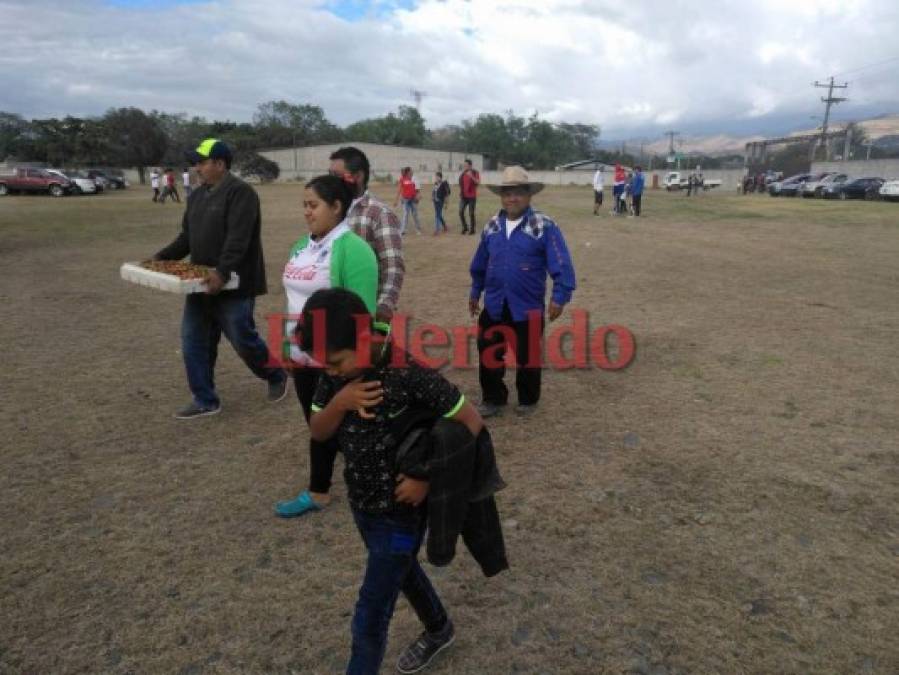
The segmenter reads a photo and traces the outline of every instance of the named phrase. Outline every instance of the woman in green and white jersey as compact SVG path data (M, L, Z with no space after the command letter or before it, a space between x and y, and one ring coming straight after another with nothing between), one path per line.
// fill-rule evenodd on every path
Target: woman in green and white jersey
M367 242L352 231L344 220L353 199L352 188L339 177L324 175L312 179L305 187L303 204L305 217L310 233L295 243L291 250L282 278L288 302L287 311L291 317L299 316L308 298L317 290L338 287L346 288L358 294L371 314L375 313L378 282L378 270L376 256ZM330 501L329 493L337 449L336 441L332 439L326 442L310 441L310 486L291 501L277 502L275 509L278 516L289 518L322 508ZM321 372L321 366L291 341L286 357L293 361L292 371L297 394L308 425L312 398ZM293 336L296 320L285 324L285 336Z

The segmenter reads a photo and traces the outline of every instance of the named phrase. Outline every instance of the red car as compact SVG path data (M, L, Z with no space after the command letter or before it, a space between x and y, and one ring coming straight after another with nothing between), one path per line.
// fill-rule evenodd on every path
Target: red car
M13 192L45 192L55 197L59 197L75 191L75 183L57 174L53 174L43 169L37 168L17 168L11 175L0 175L0 197Z

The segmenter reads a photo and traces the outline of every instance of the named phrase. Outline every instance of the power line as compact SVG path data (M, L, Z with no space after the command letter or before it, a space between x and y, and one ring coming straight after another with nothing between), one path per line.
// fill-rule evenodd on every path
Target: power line
M872 63L838 73L837 73L832 77L842 77L850 73L856 72L870 68L886 64L895 61L899 61L899 55L880 61Z

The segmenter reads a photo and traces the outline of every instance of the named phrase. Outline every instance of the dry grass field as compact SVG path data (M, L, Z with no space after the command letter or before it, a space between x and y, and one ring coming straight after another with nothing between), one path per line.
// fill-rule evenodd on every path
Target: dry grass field
M499 497L512 570L487 581L462 547L450 568L430 569L457 625L458 641L432 668L435 673L484 674L524 673L897 673L899 665L899 205L707 194L694 199L649 191L643 219L592 217L589 188L548 189L534 202L562 224L574 258L579 286L572 306L589 310L594 324L623 323L637 336L637 359L623 371L576 370L546 372L540 412L524 423L510 414L491 425L508 488ZM180 298L121 282L119 264L148 256L175 236L182 207L152 204L146 188L85 198L7 197L0 199L0 265L4 361L0 411L0 673L337 673L348 655L350 618L364 555L339 478L332 509L295 521L273 518L273 502L293 496L307 476L307 430L294 397L274 405L227 345L221 349L217 377L224 408L220 416L184 422L170 415L189 400L179 349ZM458 235L455 195L450 210L451 236L407 236L407 277L400 304L418 320L449 326L467 322L467 266L477 239ZM261 186L270 293L257 304L257 321L285 307L279 272L290 245L303 232L299 185ZM384 672L419 629L409 607L400 600L391 630ZM446 371L473 400L479 397L475 370ZM498 202L487 195L478 205L481 223Z

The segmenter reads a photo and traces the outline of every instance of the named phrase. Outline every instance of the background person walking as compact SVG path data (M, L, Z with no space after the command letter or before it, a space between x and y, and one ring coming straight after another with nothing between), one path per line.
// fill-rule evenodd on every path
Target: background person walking
M477 190L480 183L480 176L478 171L474 170L470 158L464 161L465 168L459 178L460 190L460 199L459 214L462 226L462 235L467 234L474 235L476 226L476 217L475 213L477 197ZM466 224L465 213L466 208L469 212L470 225Z
M603 167L599 167L594 174L593 180L594 200L594 204L593 215L598 215L603 202L604 176Z
M417 206L420 199L420 187L416 179L414 179L411 167L405 167L402 171L401 177L398 183L397 194L394 203L395 208L402 199L403 207L403 212L400 230L401 235L405 235L408 216L411 214L414 220L417 234L421 235L422 233Z
M158 169L154 168L151 173L150 176L151 187L153 191L152 202L158 202L160 195L160 175Z
M442 172L435 172L435 181L432 190L432 197L435 213L435 230L434 235L437 236L442 232L446 233L448 230L443 214L445 203L451 192L448 181L444 180Z

